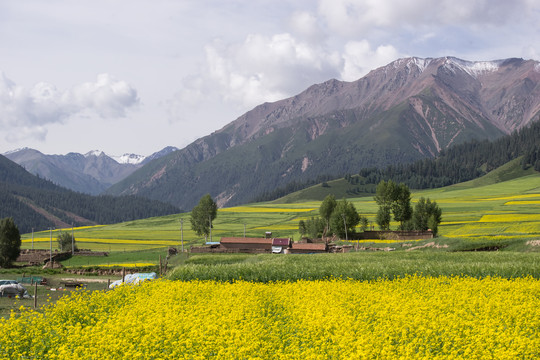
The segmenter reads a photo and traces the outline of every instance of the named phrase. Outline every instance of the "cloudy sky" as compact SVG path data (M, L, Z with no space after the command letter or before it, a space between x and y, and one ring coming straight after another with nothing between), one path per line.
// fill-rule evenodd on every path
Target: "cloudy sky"
M232 0L0 0L0 153L22 147L35 148L47 154L84 153L98 148L114 156L129 153L148 155L169 145L183 147L198 138L217 130L260 103L277 100L299 93L310 85L334 78L350 82L396 59L409 56L428 57L455 56L467 60L489 60L517 57L540 60L540 0Z

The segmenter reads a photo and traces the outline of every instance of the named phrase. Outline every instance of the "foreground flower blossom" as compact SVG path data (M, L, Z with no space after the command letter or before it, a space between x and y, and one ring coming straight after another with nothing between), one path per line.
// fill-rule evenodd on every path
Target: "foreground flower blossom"
M540 358L540 281L530 277L510 279L490 278L408 276L397 280L358 281L350 280L307 281L270 283L194 281L187 282L162 280L135 286L124 286L109 292L78 292L39 312L25 310L9 319L0 319L0 358L21 359L266 359L493 359Z

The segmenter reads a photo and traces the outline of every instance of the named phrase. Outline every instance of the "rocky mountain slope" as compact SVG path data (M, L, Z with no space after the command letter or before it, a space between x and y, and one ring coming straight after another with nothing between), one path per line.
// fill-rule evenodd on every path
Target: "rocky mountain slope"
M24 167L28 171L63 187L83 193L95 195L102 193L105 189L127 177L146 163L152 160L168 154L178 148L168 147L147 157L134 154L125 154L121 156L110 156L101 151L91 151L85 154L71 153L64 155L47 155L33 149L28 148L20 149L3 154L9 159Z
M409 58L398 60L371 72L355 82L330 81L312 86L298 95L279 101L260 105L214 133L198 140L181 150L149 163L107 191L112 194L136 194L169 202L186 209L191 208L203 194L209 193L218 200L220 207L249 201L260 194L296 181L337 176L357 172L360 168L410 162L425 157L433 157L448 146L472 139L494 139L526 125L540 113L540 66L538 62L519 59L471 62L449 57L432 59Z

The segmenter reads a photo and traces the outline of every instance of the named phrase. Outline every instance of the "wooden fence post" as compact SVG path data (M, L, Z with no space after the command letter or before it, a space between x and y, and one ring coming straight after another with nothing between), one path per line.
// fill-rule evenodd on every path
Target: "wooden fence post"
M37 280L34 284L34 309L38 308L37 307L37 297L38 299L37 290Z

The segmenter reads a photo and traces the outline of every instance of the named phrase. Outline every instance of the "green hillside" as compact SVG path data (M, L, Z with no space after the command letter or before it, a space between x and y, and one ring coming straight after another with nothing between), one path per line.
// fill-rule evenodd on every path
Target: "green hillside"
M93 196L79 193L61 187L39 177L29 173L22 167L0 154L0 218L12 217L21 232L29 232L33 229L40 230L52 227L60 228L73 225L77 226L112 223L180 212L181 210L169 204L134 196L115 197L111 196Z
M521 241L540 240L540 174L530 170L523 170L517 165L519 160L508 164L477 180L443 188L413 191L413 203L421 196L435 200L443 210L443 220L439 229L442 241L451 241L455 240L476 242L481 241L517 240ZM185 247L203 244L204 239L195 235L190 226L189 220L190 214L184 213L102 226L80 228L75 230L75 235L80 247L99 250L122 251L172 246L181 247L182 228ZM262 237L266 231L271 231L275 237L291 237L297 240L301 237L297 229L299 220L317 216L320 200L304 200L293 202L258 203L219 209L212 233L214 242L223 236L244 236L244 230L247 237ZM354 204L359 213L367 217L373 226L377 207L372 196L361 197L349 198ZM35 233L34 246L38 248L49 248L49 232ZM312 193L323 189L327 193L339 188L345 181L329 182L329 187L316 186ZM23 247L31 247L31 234L24 235ZM392 223L393 230L397 227L397 223ZM506 177L512 177L512 179L499 180ZM338 199L343 194L335 194Z
M344 198L349 198L353 196L371 196L375 193L376 184L371 183L363 184L360 192L358 184L363 178L359 175L356 175L330 181L312 186L292 193L273 201L275 203L293 203L305 201L322 201L328 194L334 194L337 199ZM531 167L524 170L522 164L522 156L499 167L485 175L479 178L465 182L449 186L449 188L469 188L480 187L511 180L526 176L540 174Z

